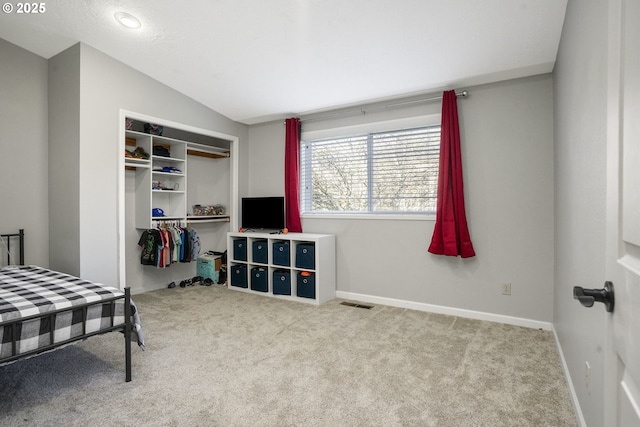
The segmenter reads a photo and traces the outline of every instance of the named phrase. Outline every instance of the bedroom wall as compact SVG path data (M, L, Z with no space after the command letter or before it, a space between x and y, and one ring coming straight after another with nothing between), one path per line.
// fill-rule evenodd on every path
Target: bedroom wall
M347 296L381 298L380 302L399 300L432 309L440 307L474 311L512 318L521 318L550 323L553 318L553 196L553 83L551 74L468 88L470 97L458 100L460 118L467 210L470 232L478 256L467 260L430 255L427 251L434 225L434 220L325 219L303 218L303 231L335 234L337 249L337 290ZM247 196L283 195L284 125L279 121L251 127L249 133L249 186ZM439 102L420 106L392 109L344 118L331 123L303 122L303 131L321 127L344 126L367 120L385 120L440 112ZM512 283L512 296L501 296L502 282Z
M589 288L601 288L607 279L605 275L606 165L607 115L607 78L608 2L569 0L554 74L555 108L555 164L556 186L555 214L556 222L555 253L555 291L554 324L586 425L593 426L604 425L604 359L606 315L605 310L587 310L571 297L573 286L577 285ZM584 379L585 361L591 365L591 388L587 389Z
M119 174L118 162L121 154L118 149L119 112L123 109L200 128L240 137L240 168L246 168L246 154L243 147L247 137L246 127L231 120L97 50L85 44L79 44L51 59L79 69L79 78L74 80L74 87L79 88L79 117L78 138L67 142L78 153L79 191L79 205L77 209L73 206L68 207L69 215L79 215L79 274L84 278L114 285L118 283L118 184ZM125 237L128 250L137 251L137 231L127 227ZM59 119L60 123L52 123L51 126L67 126L66 120ZM62 190L58 189L51 197L63 197ZM246 188L246 183L241 176L238 188ZM68 53L78 50L79 56L71 58ZM51 221L52 230L59 226L58 221ZM53 106L58 100L59 96L51 100Z
M78 84L80 77L80 47L77 45L50 59L49 64L49 173L49 217L50 229L49 240L50 264L53 268L79 277L81 256L80 249L80 173L79 127L80 123L80 88Z
M48 178L48 149L47 60L2 39L0 39L0 128L2 132L0 139L0 147L2 154L0 158L0 233L12 233L24 227L26 244L25 253L26 263L48 267L49 263ZM0 265L6 263L6 258L2 258ZM6 253L0 246L0 254Z

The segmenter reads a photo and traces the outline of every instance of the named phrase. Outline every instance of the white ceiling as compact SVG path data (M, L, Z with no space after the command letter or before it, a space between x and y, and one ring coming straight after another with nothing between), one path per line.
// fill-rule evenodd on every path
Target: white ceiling
M234 120L249 124L367 102L437 91L549 72L553 70L568 0L131 0L49 0L44 3L46 10L40 14L0 13L0 37L47 59L81 41L121 61ZM117 11L129 12L143 21L141 30L127 30L113 19Z

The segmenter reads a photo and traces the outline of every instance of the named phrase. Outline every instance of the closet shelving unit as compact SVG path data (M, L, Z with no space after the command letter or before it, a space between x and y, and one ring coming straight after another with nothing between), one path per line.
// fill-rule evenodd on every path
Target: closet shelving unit
M145 229L152 228L154 221L184 221L195 223L229 222L229 215L209 216L189 216L187 212L187 191L188 187L187 176L188 161L187 154L215 159L229 157L229 151L225 149L131 130L127 130L125 136L126 149L132 152L138 147L148 154L148 159L130 157L125 155L125 169L135 171L135 199L136 207L135 224L137 229ZM163 147L170 153L169 157L158 155L153 155L153 149L156 145ZM164 216L153 216L152 211L155 207L164 210Z
M139 146L143 151L149 155L151 154L151 135L133 131L126 131L125 136L125 143L127 151L133 151ZM151 169L151 159L135 158L127 157L125 153L125 168L128 170L147 169Z
M230 221L229 215L203 216L195 216L191 215L186 217L187 222L198 223L205 223L226 222Z

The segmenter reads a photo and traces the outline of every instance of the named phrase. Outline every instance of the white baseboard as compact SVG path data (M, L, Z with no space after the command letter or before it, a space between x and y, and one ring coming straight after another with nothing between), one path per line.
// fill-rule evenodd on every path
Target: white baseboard
M336 297L343 299L403 308L448 315L507 324L537 329L553 331L553 326L551 322L546 322L529 319L476 311L416 302L361 294L340 291L336 291Z
M555 327L552 330L556 344L557 350L561 361L562 367L569 390L576 417L580 427L587 427L575 389L561 345Z

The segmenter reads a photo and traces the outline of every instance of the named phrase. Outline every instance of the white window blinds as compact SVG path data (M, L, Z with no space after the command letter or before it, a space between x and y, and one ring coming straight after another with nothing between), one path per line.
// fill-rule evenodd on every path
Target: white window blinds
M300 158L301 184L301 209L303 213L378 213L382 214L417 213L435 214L436 205L440 136L440 125L425 127L310 140L301 142Z

